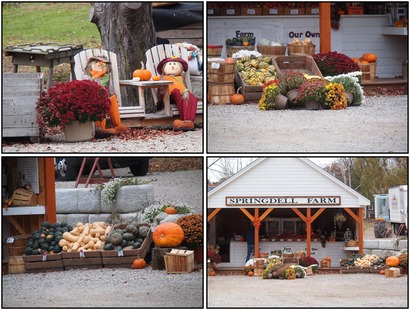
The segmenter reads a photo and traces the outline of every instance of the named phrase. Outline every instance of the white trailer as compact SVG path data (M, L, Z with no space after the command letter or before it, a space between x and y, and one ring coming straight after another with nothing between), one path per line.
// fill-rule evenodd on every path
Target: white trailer
M395 234L398 234L399 227L404 223L406 230L408 226L408 202L407 198L408 192L408 185L401 185L395 187L389 188L389 198L388 200L390 217L390 221L392 224Z

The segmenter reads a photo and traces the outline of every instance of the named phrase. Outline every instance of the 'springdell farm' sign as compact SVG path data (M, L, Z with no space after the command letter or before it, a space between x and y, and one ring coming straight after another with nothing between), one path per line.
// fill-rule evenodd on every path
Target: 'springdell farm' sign
M340 196L227 196L225 201L226 206L292 206L290 205L299 206L319 206L340 205L341 201Z

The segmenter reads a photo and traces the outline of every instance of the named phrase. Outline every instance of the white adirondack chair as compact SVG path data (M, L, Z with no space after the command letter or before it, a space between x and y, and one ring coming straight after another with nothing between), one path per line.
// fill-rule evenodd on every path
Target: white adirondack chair
M183 47L177 45L169 44L164 44L160 45L157 45L146 51L145 55L147 60L146 63L146 69L150 70L153 75L159 75L157 71L157 67L161 60L165 58L173 57L174 56L179 57L188 62L188 51ZM190 74L188 69L184 76L184 80L188 90L192 90L191 83L191 79ZM198 101L197 108L197 114L202 114L203 109L203 105L202 101ZM178 107L173 103L171 106L173 116L174 115L179 115ZM158 99L156 89L152 89L152 93L155 103Z
M112 68L112 79L114 90L116 94L120 112L121 118L141 117L145 117L145 108L140 106L130 106L128 107L122 106L120 87L122 85L128 85L130 84L122 84L119 78L118 70L117 57L115 53L106 50L100 49L88 49L82 51L74 56L75 67L74 67L75 79L80 80L84 79L84 71L87 64L89 58L93 56L105 56L110 60Z

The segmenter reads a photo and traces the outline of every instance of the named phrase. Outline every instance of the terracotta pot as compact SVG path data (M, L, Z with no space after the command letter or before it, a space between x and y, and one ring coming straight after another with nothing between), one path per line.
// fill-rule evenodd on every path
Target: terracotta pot
M287 97L280 94L276 100L275 105L275 110L282 110L286 109L288 99Z
M290 90L286 95L287 99L288 97L289 103L293 106L295 106L295 102L294 102L296 98L298 93L298 89L292 89L294 90Z
M348 102L348 106L350 106L352 103L354 99L354 95L352 93L346 92L345 91L345 96Z
M94 138L95 132L95 126L94 122L91 122L81 123L78 121L72 121L71 123L66 125L64 129L65 139L66 142L81 142L90 140Z
M315 101L310 101L305 103L305 109L310 110L317 110L321 109L321 106L319 102Z

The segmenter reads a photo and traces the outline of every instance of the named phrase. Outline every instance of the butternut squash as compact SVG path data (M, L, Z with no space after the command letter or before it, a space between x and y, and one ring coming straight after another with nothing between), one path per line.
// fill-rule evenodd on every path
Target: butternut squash
M92 237L89 235L85 235L87 236L84 236L83 240L84 244L88 244Z
M90 235L95 236L97 232L98 233L101 235L105 234L105 229L101 227L96 227L98 228L92 228L90 231Z
M70 249L73 251L77 251L80 245L78 242L76 242L72 245L74 246Z
M112 226L110 225L108 225L105 230L105 234L103 235L108 236L111 230Z
M93 248L95 244L93 240L89 240L91 241L82 248L87 249L93 249Z
M84 234L81 234L77 240L76 242L79 243L81 243L83 240L85 236Z
M93 229L100 227L105 229L106 227L106 226L105 222L95 222L92 224L92 228L95 228Z
M75 242L77 241L79 237L72 234L73 233L68 232L64 232L63 234L63 238L68 241Z
M63 246L62 250L65 252L68 250L68 246Z
M96 250L100 250L102 246L102 241L100 240L98 241L94 244L94 245L93 249Z
M87 222L84 226L84 228L82 232L84 235L88 235L90 232L91 226L92 228L92 224L88 223Z
M78 222L76 225L76 227L83 226L85 225L81 222Z
M63 247L68 246L69 242L69 241L63 238L63 240L62 238L59 242L59 246Z

